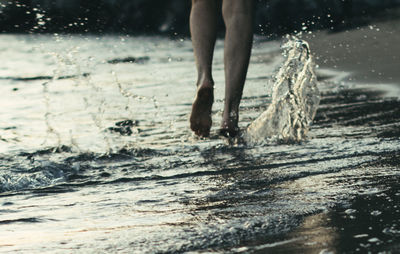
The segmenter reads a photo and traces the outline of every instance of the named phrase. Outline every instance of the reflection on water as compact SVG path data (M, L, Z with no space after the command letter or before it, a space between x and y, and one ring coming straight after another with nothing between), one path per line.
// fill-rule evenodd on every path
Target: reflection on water
M298 253L333 252L397 251L399 239L398 187L399 171L399 100L373 88L355 84L337 84L334 76L320 80L321 102L307 140L297 144L279 144L271 142L260 145L230 144L216 135L217 125L220 120L223 101L223 76L222 41L217 42L215 63L216 101L213 111L214 132L209 139L201 140L193 136L188 127L188 117L195 90L194 84L195 74L190 42L154 37L121 37L19 36L3 35L0 44L7 60L0 64L0 92L5 95L0 102L0 197L0 252L19 251L25 253L52 252L94 252L172 253L211 251L215 252L274 253ZM271 76L284 60L277 42L256 42L241 108L241 129L245 127L265 110L271 101ZM132 57L148 59L142 62L131 61ZM114 59L123 60L129 61L108 62Z

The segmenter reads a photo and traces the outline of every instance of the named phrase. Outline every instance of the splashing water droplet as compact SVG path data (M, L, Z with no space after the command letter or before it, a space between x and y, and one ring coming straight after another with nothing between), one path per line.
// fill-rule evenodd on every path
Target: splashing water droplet
M298 142L304 140L307 135L309 127L315 115L320 99L316 76L314 73L314 65L309 48L308 43L293 36L287 36L287 42L281 47L285 50L283 54L286 58L284 63L276 75L271 104L257 119L250 124L243 138L249 143L259 143L269 139L277 139L286 142Z

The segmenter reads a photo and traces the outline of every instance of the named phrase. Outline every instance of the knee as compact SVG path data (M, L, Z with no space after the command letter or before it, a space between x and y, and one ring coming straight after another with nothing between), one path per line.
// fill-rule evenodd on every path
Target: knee
M222 13L225 20L229 19L235 16L240 15L248 17L251 17L253 12L254 5L254 1L252 0L223 0Z
M215 11L216 9L216 0L192 0L192 12L193 10L194 9L198 9L206 11Z
M210 4L214 4L215 0L192 0L192 5L199 4L199 3Z

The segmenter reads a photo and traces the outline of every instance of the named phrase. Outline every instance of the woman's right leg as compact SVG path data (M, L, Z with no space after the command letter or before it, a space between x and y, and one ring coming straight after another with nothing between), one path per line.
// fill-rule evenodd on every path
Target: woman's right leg
M253 16L254 0L223 0L222 11L226 29L224 57L225 75L225 100L223 117L220 129L221 134L231 137L236 136L239 130L238 126L239 114L239 107L246 78L252 46L253 34Z

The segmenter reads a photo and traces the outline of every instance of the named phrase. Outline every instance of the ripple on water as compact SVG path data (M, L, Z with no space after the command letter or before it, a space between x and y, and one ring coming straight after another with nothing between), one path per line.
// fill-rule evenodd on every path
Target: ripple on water
M209 251L257 253L282 251L287 253L326 250L339 252L397 250L399 217L398 212L399 145L398 134L400 119L398 98L383 97L382 92L364 88L353 89L344 85L343 89L330 89L338 86L328 77L321 82L321 102L307 140L294 144L270 142L261 145L231 144L213 134L210 139L201 140L191 136L187 120L193 94L190 43L186 43L173 54L182 56L184 61L167 61L171 48L157 47L157 43L163 45L165 39L141 38L118 49L118 55L107 51L116 39L112 37L102 41L71 38L61 46L56 44L51 47L70 49L69 44L82 44L77 58L68 58L73 70L91 74L50 81L47 92L50 108L43 106L43 87L40 81L7 80L0 88L2 93L11 93L16 85L19 90L4 106L7 110L0 112L7 125L0 123L0 148L6 148L0 157L0 250L33 253L56 250L105 251L168 253ZM259 90L266 85L270 69L258 60L267 55L271 66L277 66L283 61L275 44L255 45L254 53L259 56L251 66L242 106L241 124L245 127L266 109L272 98ZM134 56L148 55L150 60L143 64L105 64L108 59L124 59L126 52ZM212 128L217 130L224 91L217 86ZM222 55L216 54L216 80L219 85L223 81ZM97 56L92 66L80 67L88 56ZM121 94L121 87L136 96L126 97ZM121 126L131 128L132 134L118 131ZM21 77L20 73L9 73L6 77ZM46 112L48 117L48 125L44 124ZM41 43L52 43L40 38ZM50 126L54 132L47 132ZM42 74L30 77L47 76ZM22 105L23 110L14 103Z

